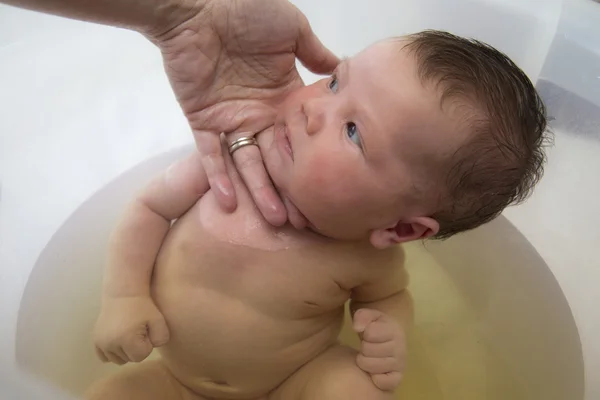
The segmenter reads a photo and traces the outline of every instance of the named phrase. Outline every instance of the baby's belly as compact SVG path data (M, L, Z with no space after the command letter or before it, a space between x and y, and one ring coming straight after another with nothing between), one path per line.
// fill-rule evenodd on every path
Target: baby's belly
M181 382L192 390L207 397L230 398L258 398L273 389L298 368L319 354L336 341L343 318L343 309L307 318L283 319L270 316L238 298L232 297L214 290L188 284L164 284L156 282L154 286L154 298L165 317L171 334L169 343L159 350L170 369Z
M336 342L343 320L343 306L348 296L333 280L332 264L323 259L320 252L306 252L306 240L298 239L294 231L269 235L269 228L256 223L256 211L240 197L237 212L227 216L218 209L213 197L209 193L172 227L161 249L153 275L153 297L166 319L170 332L170 341L159 350L175 377L189 388L206 397L225 398L258 398L273 389L298 368ZM238 231L241 225L244 235L234 236L230 231Z

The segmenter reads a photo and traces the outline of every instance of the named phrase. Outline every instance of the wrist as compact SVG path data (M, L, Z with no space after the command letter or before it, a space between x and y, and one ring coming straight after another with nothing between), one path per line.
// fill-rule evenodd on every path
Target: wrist
M176 28L181 27L185 29L186 22L198 18L206 21L201 21L201 26L205 26L210 22L209 17L209 8L215 0L165 0L158 3L154 11L155 17L153 23L139 30L153 42L159 42L175 35L170 34L176 30L176 34L182 30Z
M126 278L123 277L121 282L117 283L109 281L104 283L102 294L103 299L110 300L132 298L151 298L150 287L149 282L140 282L139 279L135 283L131 281L126 283Z
M153 301L149 294L147 295L143 294L135 295L111 294L105 293L102 297L101 304L110 304L115 302L119 302L124 300L127 301L145 301L147 300L152 302Z

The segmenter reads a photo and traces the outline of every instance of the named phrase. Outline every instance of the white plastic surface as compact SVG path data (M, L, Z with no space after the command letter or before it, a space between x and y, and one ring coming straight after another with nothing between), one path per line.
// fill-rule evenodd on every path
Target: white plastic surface
M600 381L597 376L600 369L600 317L594 305L600 303L600 292L597 288L600 281L600 261L597 250L600 239L600 213L597 208L600 190L600 3L590 0L565 0L556 34L541 72L538 86L545 99L555 136L555 146L548 151L549 160L544 178L531 199L524 205L508 209L504 214L528 239L545 259L561 286L570 305L580 332L586 369L586 399L600 399Z
M0 350L3 362L12 362L19 303L34 263L52 236L75 209L90 196L118 175L145 159L191 141L189 130L169 88L158 51L140 36L131 32L58 18L0 6L0 302L3 322L0 326ZM595 253L599 238L600 215L595 204L600 194L600 144L591 136L558 131L547 174L535 196L526 205L506 211L506 215L536 248L557 278L570 304L581 334L587 373L586 400L600 399L600 384L592 372L600 370L600 347L596 339L600 331L600 320L590 305L600 303L595 283L600 281L600 265ZM573 7L600 7L590 0L559 1L475 0L446 1L442 0L399 1L319 1L294 1L304 11L324 43L339 55L350 55L377 39L428 28L446 29L462 35L477 37L507 52L534 79L552 68L552 64L543 65L561 16ZM578 26L575 18L559 25L563 35L578 31L574 38L587 37L599 25ZM591 87L595 81L576 85L563 85L570 90ZM575 77L579 73L558 68L561 77ZM555 72L548 76L564 83ZM591 96L582 90L581 97Z
M58 18L0 6L0 227L0 300L3 322L0 326L0 354L12 356L15 324L21 295L35 260L52 235L81 202L120 173L148 157L191 140L187 123L176 102L164 73L159 52L142 37L132 32Z
M479 229L444 242L413 243L406 246L406 266L411 278L410 289L416 305L415 323L409 341L409 366L399 399L446 400L581 400L583 396L583 362L579 337L569 306L550 270L536 251L504 217ZM79 394L94 381L119 368L98 362L91 341L91 332L100 308L101 278L104 271L108 238L121 212L133 194L153 176L193 149L189 145L148 159L127 171L95 193L71 214L42 251L31 274L22 299L17 327L16 354L19 365L74 394ZM356 336L347 322L341 336L348 344Z
M549 80L591 102L600 108L600 2L589 0L565 0L558 26L556 35L550 48L547 60L541 73L541 78Z
M459 35L476 38L489 43L510 55L533 80L537 79L555 32L561 9L561 1L527 0L413 0L378 0L374 2L338 0L317 3L313 0L292 0L307 16L316 33L328 46L341 55L352 55L378 39L405 34L425 29L436 29L447 30Z

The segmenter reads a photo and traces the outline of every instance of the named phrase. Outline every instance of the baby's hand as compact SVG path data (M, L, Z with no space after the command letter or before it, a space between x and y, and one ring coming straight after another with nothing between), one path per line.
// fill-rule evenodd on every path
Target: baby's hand
M396 321L379 311L365 308L356 311L353 318L353 329L361 336L361 348L356 361L359 368L370 374L375 385L382 390L387 391L394 390L400 383L404 372L406 351L404 331Z
M119 297L103 299L101 311L94 330L94 342L98 357L104 362L112 362L119 365L129 362L139 362L145 359L152 351L154 347L158 347L167 343L169 339L169 332L164 318L149 296L140 296L138 297Z

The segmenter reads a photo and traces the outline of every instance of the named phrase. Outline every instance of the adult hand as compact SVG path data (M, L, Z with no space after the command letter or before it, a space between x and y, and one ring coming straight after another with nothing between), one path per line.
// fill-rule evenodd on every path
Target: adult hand
M232 212L237 205L235 192L226 171L219 134L225 131L229 143L238 137L256 134L273 124L277 106L293 90L303 84L295 65L296 56L311 71L318 74L331 73L340 60L323 46L311 29L306 17L287 0L208 0L194 14L167 31L149 37L162 51L167 74L179 102L191 126L211 187L223 208ZM283 225L287 219L286 208L277 194L266 172L259 150L256 146L246 146L235 152L235 163L257 206L267 221L274 225Z
M296 55L310 71L320 74L332 72L339 62L338 58L323 46L312 31L306 18L299 10L286 0L96 0L92 1L70 0L0 0L0 2L57 15L136 30L144 34L161 48L167 73L177 98L191 126L210 184L223 208L227 210L234 210L237 203L233 186L226 172L224 160L221 152L219 133L226 132L230 142L239 136L258 133L273 124L276 106L295 88L303 84L295 66ZM286 222L286 209L277 195L263 165L259 150L254 146L248 146L236 151L234 160L238 169L260 211L271 224L280 225Z

